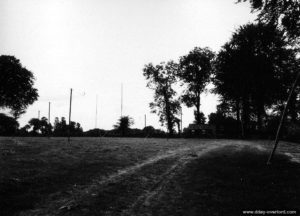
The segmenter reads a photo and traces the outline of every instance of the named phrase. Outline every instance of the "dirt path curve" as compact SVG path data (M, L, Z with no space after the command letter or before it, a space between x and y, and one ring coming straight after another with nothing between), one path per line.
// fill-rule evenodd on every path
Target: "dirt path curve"
M259 149L268 149L271 147L264 144L255 144L252 142L240 142L232 144L232 142L218 142L213 142L191 145L190 146L164 152L139 163L121 170L109 176L96 179L87 186L74 189L72 193L64 196L57 200L52 200L45 203L37 209L21 213L21 215L84 215L115 215L129 216L136 215L151 215L151 212L146 209L156 202L163 193L165 188L176 173L180 172L191 160L198 158L210 151L214 149L229 145L241 148L246 145L250 145Z
M36 207L36 209L23 212L19 215L108 215L133 215L144 203L149 204L153 198L163 190L164 185L171 179L173 174L179 171L188 162L192 159L197 157L215 148L223 146L220 142L213 143L198 143L189 146L163 152L159 154L133 166L128 167L106 177L101 176L99 179L94 179L89 185L72 189L72 193L68 193L56 200L50 199Z
M158 177L157 183L151 188L143 194L139 196L133 204L127 209L123 211L120 215L139 215L139 212L143 212L145 216L145 211L148 206L150 206L153 202L157 201L163 192L165 187L177 172L184 168L187 163L196 158L200 157L206 153L214 149L221 147L223 145L217 144L215 145L211 145L199 146L194 148L190 148L189 151L181 152L180 156L176 162L164 173ZM151 215L150 211L148 214Z

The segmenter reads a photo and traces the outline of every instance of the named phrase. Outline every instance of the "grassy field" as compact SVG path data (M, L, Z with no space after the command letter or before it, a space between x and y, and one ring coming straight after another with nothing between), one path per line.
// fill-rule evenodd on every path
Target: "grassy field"
M168 139L116 138L73 138L70 144L65 138L16 138L0 137L0 215L152 215L243 215L242 210L299 210L300 203L300 144L281 142L279 148L281 154L277 154L271 167L265 165L272 142L265 141L213 140L185 139Z

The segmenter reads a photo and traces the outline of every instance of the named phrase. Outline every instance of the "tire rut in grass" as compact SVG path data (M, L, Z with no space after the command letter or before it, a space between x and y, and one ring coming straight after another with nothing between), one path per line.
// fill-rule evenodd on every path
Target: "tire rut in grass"
M138 215L142 212L146 214L148 210L147 206L151 206L164 191L165 186L166 186L175 173L179 172L186 162L201 155L214 148L220 147L220 144L216 145L208 145L194 146L190 148L180 148L173 151L168 151L161 155L156 156L134 166L122 170L104 179L96 180L89 186L78 190L66 197L62 197L54 202L47 203L40 209L34 210L35 215L43 215L47 214L52 215ZM24 214L22 215L31 215L32 211Z
M43 215L47 214L54 215L60 214L67 215L72 212L72 215L94 215L99 215L99 213L94 213L99 211L103 212L107 211L112 213L112 209L123 209L131 204L138 196L151 188L163 173L177 161L179 157L189 151L190 151L190 148L181 148L174 150L165 152L164 154L158 155L136 165L121 170L116 173L104 178L102 177L99 179L95 178L88 186L76 188L71 192L60 198L55 200L51 199L45 203L41 204L36 209L23 212L22 215Z
M62 214L67 215L121 215L136 201L138 197L142 196L143 194L147 194L149 190L157 187L171 171L174 166L178 163L178 157L174 156L176 157L171 157L162 159L152 164L145 165L143 168L131 174L123 176L114 180L111 180L102 185L102 187L95 189L94 194L83 199L81 198L79 203L72 209L65 211L61 211Z

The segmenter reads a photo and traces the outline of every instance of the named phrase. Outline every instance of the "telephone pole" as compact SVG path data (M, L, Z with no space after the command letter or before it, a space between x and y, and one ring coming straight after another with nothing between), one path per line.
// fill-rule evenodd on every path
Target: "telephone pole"
M50 126L50 114L51 102L49 102L48 111L48 123Z
M70 142L70 130L71 124L70 126L71 120L71 114L72 100L72 87L70 90L70 98L69 113L69 120L68 135L68 142Z
M146 113L144 116L145 128L147 126L146 121Z
M121 119L123 115L123 83L121 83Z
M97 128L97 122L98 116L97 118L98 112L98 95L96 95L96 110L95 123L95 128Z
M40 119L40 110L38 110L38 119Z
M51 102L49 102L48 107L48 127L47 131L48 135L48 138L50 138L51 128L50 124L51 126L50 119L50 112Z

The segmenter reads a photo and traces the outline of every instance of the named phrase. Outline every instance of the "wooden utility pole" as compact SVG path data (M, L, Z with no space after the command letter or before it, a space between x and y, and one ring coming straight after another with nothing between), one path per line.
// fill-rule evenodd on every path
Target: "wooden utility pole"
M96 95L96 108L95 121L95 128L97 128L97 122L98 116L97 118L98 112L98 95Z
M123 115L123 82L121 85L121 119Z
M40 110L38 110L38 119L40 119Z
M47 131L48 135L48 138L50 138L51 129L50 124L51 124L50 121L50 114L51 102L49 102L48 109L48 133Z
M70 142L70 134L71 120L71 114L72 100L72 87L70 90L70 98L69 113L69 120L68 135L68 142Z
M50 126L50 110L51 102L49 102L48 111L48 123Z
M268 159L267 164L268 165L270 165L275 152L278 145L279 139L280 134L282 126L283 126L285 117L286 117L287 111L288 106L292 95L297 85L299 77L300 77L300 71L297 75L297 76L290 91L287 101L282 114L281 117L280 123L277 130L276 137L274 142L274 146L272 151Z

